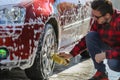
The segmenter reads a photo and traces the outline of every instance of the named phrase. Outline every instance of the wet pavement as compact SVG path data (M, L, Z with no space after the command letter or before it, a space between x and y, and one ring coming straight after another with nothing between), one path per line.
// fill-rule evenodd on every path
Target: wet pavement
M54 73L50 78L49 80L85 80L91 76L92 71L93 73L93 68L91 62L91 60L87 60L79 63L77 62L81 60L77 60L81 58L75 58L74 60L73 58L68 66L58 65L56 64L54 71ZM25 71L23 71L19 69L15 69L10 71L5 71L1 73L0 74L0 80L29 80L26 76L24 72ZM89 62L89 66L88 64ZM91 70L88 70L89 69Z
M25 71L23 71L19 69L13 69L15 70L1 72L0 75L0 80L29 80L26 76L24 72Z
M66 66L66 68L63 66L62 65L60 69L65 68L65 70L60 72L60 73L55 74L52 76L51 76L50 80L87 80L94 75L95 71L93 64L91 59L87 59L89 60L81 61L78 63L78 61L76 65L75 62L77 60L72 60L71 64L69 65L72 67L67 68ZM106 65L106 69L108 73L109 79L110 80L118 80L118 79L120 76L120 72L117 72L110 70L107 64L107 60L104 61L104 62ZM59 70L58 67L57 69ZM75 65L72 65L73 64Z
M51 76L50 80L86 80L91 77L94 72L93 65L91 64L91 60L89 59L90 60L83 61L79 63L76 63L75 59L74 61L73 59L69 66L64 67L66 66L61 66L62 67L60 69L62 69L59 73L55 74L52 76ZM57 67L58 68L54 70L57 70L58 69L59 72L59 70L58 67L61 67L59 66ZM66 70L63 70L64 69Z
M54 73L50 78L49 80L86 80L91 77L94 73L95 71L93 67L93 65L91 59L86 60L84 61L80 61L80 59L81 58L77 57L73 59L72 59L69 65L68 66L56 65L55 70L54 68ZM0 80L29 80L26 76L24 72L25 71L23 71L19 69L15 69L11 71L5 71L4 73L0 73ZM115 72L110 70L107 65L107 72L108 70L110 80L117 80L118 78L119 76L120 78L120 73ZM106 64L106 59L105 62Z

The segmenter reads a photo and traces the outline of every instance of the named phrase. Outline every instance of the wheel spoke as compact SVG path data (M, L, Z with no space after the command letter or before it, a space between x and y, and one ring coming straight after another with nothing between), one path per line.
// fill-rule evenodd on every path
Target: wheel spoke
M42 47L44 54L43 52L43 57L42 61L43 65L43 70L47 77L48 74L49 75L52 70L53 66L53 62L54 63L52 59L51 58L51 54L53 54L55 50L54 50L56 46L55 45L55 35L52 31L48 34L47 35L45 38L45 39L44 43L43 48Z

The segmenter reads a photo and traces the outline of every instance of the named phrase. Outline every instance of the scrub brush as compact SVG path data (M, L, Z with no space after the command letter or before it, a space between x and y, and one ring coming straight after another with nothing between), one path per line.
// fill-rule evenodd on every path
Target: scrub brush
M70 60L69 59L65 59L62 57L61 57L57 54L53 54L52 57L53 61L58 64L67 66L69 64Z

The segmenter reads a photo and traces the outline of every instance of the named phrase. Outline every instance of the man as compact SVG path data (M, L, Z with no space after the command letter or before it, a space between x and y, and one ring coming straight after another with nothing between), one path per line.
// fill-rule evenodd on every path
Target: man
M69 58L75 57L77 55L85 49L87 48L93 61L95 69L97 69L97 70L93 77L88 80L108 80L108 76L106 72L105 65L104 63L103 65L103 60L106 59L108 60L108 65L110 68L111 69L115 71L120 72L120 12L116 10L113 9L112 4L110 1L106 0L94 0L91 5L92 11L92 15L93 17L90 22L91 28L89 33L77 44L74 47L71 51L70 54L66 54L65 52L60 53L60 56L68 59Z

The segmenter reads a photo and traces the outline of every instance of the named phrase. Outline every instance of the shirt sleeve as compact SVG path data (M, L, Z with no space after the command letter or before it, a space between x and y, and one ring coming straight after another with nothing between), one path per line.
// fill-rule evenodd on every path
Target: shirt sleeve
M120 61L120 48L115 48L111 50L107 50L106 53L106 58L109 59L119 59Z
M79 53L86 49L86 46L85 37L80 40L82 41L78 41L80 42L74 46L74 47L70 52L70 54L74 57L79 54L81 54Z
M87 49L86 44L85 37L83 37L74 47L70 52L70 54L74 57L79 54L83 52L83 51ZM97 29L96 22L92 20L94 19L91 18L90 23L90 31L96 31Z

